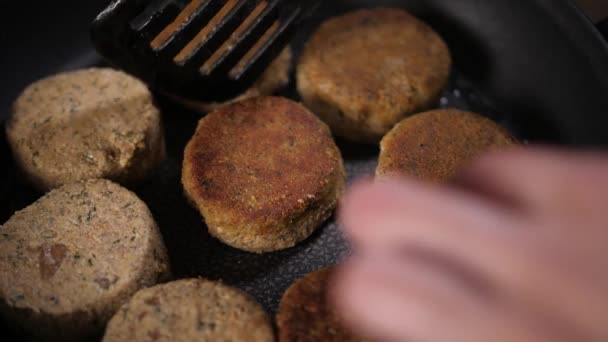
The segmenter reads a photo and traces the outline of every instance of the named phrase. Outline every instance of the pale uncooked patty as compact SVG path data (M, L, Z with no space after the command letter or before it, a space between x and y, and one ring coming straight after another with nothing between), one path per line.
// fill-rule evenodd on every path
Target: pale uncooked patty
M140 81L119 71L95 68L56 75L37 82L26 88L16 101L6 128L8 138L17 162L34 185L41 190L48 190L70 182L95 178L106 178L125 184L141 181L161 162L165 154L165 148L160 114L147 87Z
M492 121L477 114L454 109L436 110L415 115L402 121L390 132L383 139L381 143L381 153L376 174L380 177L393 176L407 176L427 181L438 182L448 181L470 162L489 150L503 148L516 144L516 140L505 130Z
M192 110L204 113L212 111L229 104L254 97L270 95L285 87L289 82L289 75L291 67L292 55L292 49L288 46L268 67L252 87L240 95L233 99L222 102L200 102L186 99L173 95L167 95Z
M52 191L27 208L14 214L5 225L0 226L0 313L3 319L23 333L47 340L76 340L101 332L104 325L121 305L125 303L138 289L155 284L168 276L169 267L166 251L156 224L146 205L133 193L113 183L103 180L90 180L65 186Z
M430 108L436 104L449 76L451 61L450 53L442 38L427 25L402 9L379 8L360 10L329 20L322 24L306 45L297 68L298 89L305 104L331 127L334 134L356 142L378 143L384 134L404 117Z
M273 329L269 318L259 304L246 294L236 289L214 282L193 279L178 281L146 289L139 292L117 312L107 326L104 342L119 342L124 341L139 342L148 341L152 342L211 341L246 341L267 342L274 341Z
M196 133L187 146L184 159L182 181L186 194L203 216L211 234L230 246L247 251L261 253L288 248L305 239L331 215L344 188L345 176L342 158L327 126L300 104L284 98L274 97L259 97L229 105L211 113L200 121Z
M357 336L343 324L326 299L326 293L328 289L328 283L335 268L327 268L307 275L303 278L296 281L286 292L281 301L277 316L277 323L279 330L279 342L302 341L332 341L336 342L357 341L363 341L363 338Z

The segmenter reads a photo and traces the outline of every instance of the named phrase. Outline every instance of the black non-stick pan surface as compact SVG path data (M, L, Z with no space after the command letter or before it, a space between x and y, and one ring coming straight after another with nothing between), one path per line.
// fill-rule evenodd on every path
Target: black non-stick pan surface
M608 47L599 33L571 2L564 0L505 1L501 0L420 0L388 1L326 0L309 24L302 27L293 43L297 57L307 38L323 19L360 7L381 6L404 7L428 22L442 34L452 49L455 62L450 82L438 106L459 108L478 112L500 122L523 141L602 146L608 145L606 102L608 91ZM275 312L282 294L293 281L307 273L338 262L349 251L333 217L311 237L294 248L276 253L257 255L235 250L210 237L199 213L187 204L180 181L183 152L202 114L188 111L159 96L157 101L163 110L169 156L152 178L133 189L149 206L160 227L169 252L175 278L200 277L222 280L251 294L271 313ZM3 121L9 113L12 101L27 84L41 77L76 68L105 65L93 50L88 40L88 24L107 1L44 1L32 6L23 2L11 2L1 14L2 35L0 61L0 105ZM3 133L0 142L0 222L5 222L14 211L24 208L41 196L23 181L10 155ZM349 183L356 178L373 175L378 155L378 148L337 141L345 160ZM299 100L293 82L281 95ZM28 19L15 23L15 13L28 13Z

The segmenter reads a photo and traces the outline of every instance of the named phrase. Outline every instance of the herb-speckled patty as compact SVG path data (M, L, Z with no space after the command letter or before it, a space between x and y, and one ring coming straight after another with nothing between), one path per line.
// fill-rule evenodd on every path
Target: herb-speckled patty
M121 305L139 289L156 284L168 276L169 268L166 251L156 224L146 205L133 193L107 180L90 180L64 186L52 191L27 208L14 214L0 229L0 313L4 320L14 322L13 326L25 333L47 340L72 340L79 339L101 332L104 325Z
M402 121L384 137L381 143L381 152L376 173L377 177L404 176L413 177L424 181L441 182L447 181L458 173L469 162L491 149L502 148L517 144L516 140L505 130L489 119L476 114L454 109L431 111L415 115Z
M75 181L98 178L106 178L125 184L141 181L161 162L165 154L164 138L159 110L154 105L152 94L142 82L122 72L109 69L93 68L56 75L36 82L25 89L16 101L6 128L8 140L12 148L15 160L33 184L39 189L45 191Z
M260 97L229 105L211 113L201 120L194 136L186 147L183 168L182 181L186 194L203 215L210 233L228 245L247 251L260 253L289 248L310 236L314 230L330 217L344 188L345 174L342 158L327 126L300 104L284 98L274 97Z
M275 341L271 321L260 305L249 296L239 290L214 282L194 279L178 281L145 289L139 292L115 314L107 326L103 342L118 342L122 341L139 342L148 341L152 342L221 341L245 341L268 342Z
M334 268L328 268L309 274L295 282L286 292L282 298L277 316L277 323L279 330L279 342L304 341L332 341L336 342L357 341L363 341L364 339L356 336L342 324L336 315L332 311L326 298L327 285Z
M395 8L375 8L358 10L329 20L323 23L306 45L297 68L298 89L305 104L328 124L336 135L358 142L378 143L389 130L404 117L430 108L436 104L448 79L451 63L450 51L439 35L433 29L404 10Z

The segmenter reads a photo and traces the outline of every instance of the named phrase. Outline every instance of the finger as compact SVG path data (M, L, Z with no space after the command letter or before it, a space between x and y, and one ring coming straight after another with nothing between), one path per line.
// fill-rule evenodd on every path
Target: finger
M336 275L329 296L341 316L349 326L364 336L382 340L433 342L446 341L469 341L533 341L526 329L514 329L516 322L507 320L500 313L502 309L480 299L458 285L445 274L419 263L403 260L355 258L343 267Z
M483 199L462 191L428 184L423 184L412 180L402 179L394 180L385 179L377 182L365 181L355 184L342 200L339 212L339 219L346 233L352 235L351 237L361 243L374 242L374 238L382 238L382 231L378 224L373 222L369 227L360 223L362 219L366 219L377 214L396 214L401 222L408 224L420 216L446 223L451 226L453 221L460 222L473 223L477 226L494 226L506 219L513 216L513 213Z
M506 286L518 286L526 285L525 281L535 270L535 264L530 263L530 255L534 248L523 223L520 218L513 214L451 189L436 187L403 180L398 182L367 183L358 185L343 200L340 216L342 228L353 243L355 249L363 253L374 253L386 251L400 251L415 246L435 252L478 270L488 279L495 279Z
M495 254L493 244L505 245L514 243L514 239L519 232L515 228L518 218L500 209L466 194L457 192L447 188L433 186L405 180L372 183L368 182L356 185L343 199L339 216L341 227L357 248L368 249L400 248L404 245L414 241L425 244L429 243L445 250L464 251L474 250L481 257Z
M464 170L454 181L458 185L492 200L497 200L532 213L539 210L561 213L576 212L589 212L596 200L608 191L608 181L605 176L608 172L608 156L586 152L560 151L537 147L536 148L518 149L492 153L483 157Z

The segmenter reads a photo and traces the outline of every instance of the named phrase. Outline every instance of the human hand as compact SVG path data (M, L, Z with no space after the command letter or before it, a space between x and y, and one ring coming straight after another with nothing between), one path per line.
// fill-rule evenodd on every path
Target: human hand
M341 315L352 328L364 335L383 340L401 340L421 342L555 341L608 341L608 176L608 156L590 153L561 152L541 149L496 152L477 161L449 186L423 184L409 180L391 180L358 184L344 199L340 213L343 229L354 245L354 256L343 265L335 278L330 297Z

